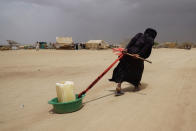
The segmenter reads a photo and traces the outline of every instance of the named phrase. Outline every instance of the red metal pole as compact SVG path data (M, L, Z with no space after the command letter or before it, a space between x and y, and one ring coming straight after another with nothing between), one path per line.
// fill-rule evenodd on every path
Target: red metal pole
M96 84L108 71L123 57L123 54L122 54L120 55L119 55L118 59L115 60L105 71L92 82L88 87L89 88L87 88L78 95L78 99L79 98L84 94Z

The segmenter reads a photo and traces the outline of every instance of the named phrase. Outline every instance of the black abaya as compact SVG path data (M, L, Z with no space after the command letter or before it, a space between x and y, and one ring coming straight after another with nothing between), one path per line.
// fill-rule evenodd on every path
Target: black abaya
M128 82L134 85L134 86L138 86L141 80L144 68L144 63L142 60L134 58L130 56L124 55L115 69L114 68L112 79L109 80L117 83L121 83L124 81ZM139 33L134 37L132 39L129 43L126 48L128 53L133 54L137 54L141 57L146 59L147 58L150 56L153 44L154 44L154 39L156 36L156 34L153 38L149 32L148 33L141 34L143 33Z

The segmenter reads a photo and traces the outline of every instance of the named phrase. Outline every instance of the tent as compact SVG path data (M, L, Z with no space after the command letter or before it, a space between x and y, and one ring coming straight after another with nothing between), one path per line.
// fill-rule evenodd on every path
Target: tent
M62 48L73 48L74 44L73 46L73 42L72 37L56 37L56 45L55 45L57 49Z
M87 41L85 45L86 49L104 49L108 48L108 45L105 41L101 40L89 40L88 43Z
M11 40L7 40L7 41L10 46L12 50L16 50L19 49L20 44L15 41Z
M164 45L165 48L176 48L177 44L176 42L165 42Z
M191 49L193 47L193 43L189 42L184 42L180 44L176 47L178 48L183 49Z
M48 48L47 47L47 42L39 42L39 48L44 49Z

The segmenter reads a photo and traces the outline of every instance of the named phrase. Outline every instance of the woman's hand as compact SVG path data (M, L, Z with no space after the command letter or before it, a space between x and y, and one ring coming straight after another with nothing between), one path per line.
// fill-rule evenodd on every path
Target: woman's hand
M127 49L125 49L121 52L124 54L128 53L127 52Z
M138 58L140 56L137 54L132 54L133 56L133 58Z

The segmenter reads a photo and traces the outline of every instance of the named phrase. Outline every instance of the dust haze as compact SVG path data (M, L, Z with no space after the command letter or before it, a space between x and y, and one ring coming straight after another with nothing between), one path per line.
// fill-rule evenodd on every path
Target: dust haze
M170 41L175 41L182 42L186 41L195 42L196 40L194 36L196 33L196 0L188 0L184 1L180 0L166 0L162 1L158 0L76 0L72 1L66 0L9 0L0 0L0 41L4 41L10 39L23 43L33 43L36 41L50 41L54 42L56 36L72 36L74 41L86 41L90 39L102 39L107 41L118 42L124 39L130 38L138 32L143 32L148 27L155 28L158 32L157 41L161 42Z

